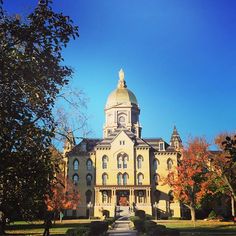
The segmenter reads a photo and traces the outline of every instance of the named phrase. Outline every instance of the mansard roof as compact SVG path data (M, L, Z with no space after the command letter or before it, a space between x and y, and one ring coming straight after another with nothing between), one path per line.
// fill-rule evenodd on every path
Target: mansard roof
M129 130L125 128L116 128L109 136L98 143L97 147L105 147L110 146L113 141L122 131L133 141L136 146L150 146L142 139L137 137L134 133Z
M72 155L80 153L85 153L89 152L94 151L94 147L103 139L97 139L89 138L91 139L85 138L81 141L81 142L72 149L68 154L69 156Z

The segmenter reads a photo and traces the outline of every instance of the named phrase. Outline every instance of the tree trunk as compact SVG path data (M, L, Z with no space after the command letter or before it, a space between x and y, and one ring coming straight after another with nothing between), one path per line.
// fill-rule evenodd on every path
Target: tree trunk
M194 223L196 220L195 208L193 207L189 207L191 214L191 219Z
M233 196L231 196L231 204L232 216L234 219L235 215L235 200Z
M5 235L5 225L3 221L0 221L0 235Z

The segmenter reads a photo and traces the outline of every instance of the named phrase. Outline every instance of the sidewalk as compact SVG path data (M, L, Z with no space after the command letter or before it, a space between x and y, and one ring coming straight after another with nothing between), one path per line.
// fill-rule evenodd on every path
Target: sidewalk
M115 220L115 225L113 229L112 230L108 230L107 232L109 236L137 236L137 231L135 230L130 230L129 226L130 222L131 221L121 221L117 220L116 222Z

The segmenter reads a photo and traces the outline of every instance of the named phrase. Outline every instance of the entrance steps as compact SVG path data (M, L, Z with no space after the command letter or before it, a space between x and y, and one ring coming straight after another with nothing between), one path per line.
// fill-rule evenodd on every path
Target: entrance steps
M116 218L129 218L131 216L130 207L128 206L116 206Z

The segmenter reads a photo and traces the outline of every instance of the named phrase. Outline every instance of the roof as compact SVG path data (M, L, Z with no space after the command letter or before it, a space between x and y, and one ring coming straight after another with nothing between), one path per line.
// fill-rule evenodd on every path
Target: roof
M133 141L135 145L142 146L148 146L148 145L143 139L136 137L136 135L127 129L123 128L118 128L113 132L109 135L109 136L98 143L97 147L105 147L110 146L113 141L122 131L125 132L128 137Z

